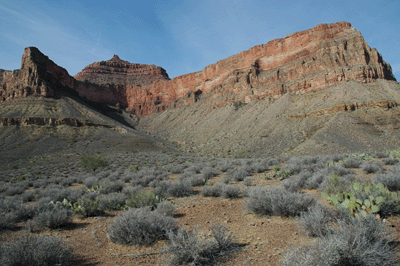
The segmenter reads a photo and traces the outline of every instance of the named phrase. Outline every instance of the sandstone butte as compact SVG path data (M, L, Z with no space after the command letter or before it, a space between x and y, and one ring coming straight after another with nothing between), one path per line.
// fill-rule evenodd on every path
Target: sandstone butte
M360 33L347 22L339 22L330 24L321 24L311 29L291 34L283 38L270 41L266 44L258 45L206 67L204 70L170 79L164 69L153 65L133 64L122 60L116 55L108 61L94 62L72 78L64 68L58 66L35 47L26 47L22 60L21 69L12 71L0 70L0 103L15 98L31 96L56 97L63 92L77 95L92 102L105 103L120 106L139 116L157 112L183 104L188 105L202 99L213 100L217 106L223 106L230 102L247 102L268 97L277 98L288 92L299 94L320 90L336 85L341 82L351 80L363 83L369 83L380 79L395 80L390 65L385 62L375 48L370 48Z

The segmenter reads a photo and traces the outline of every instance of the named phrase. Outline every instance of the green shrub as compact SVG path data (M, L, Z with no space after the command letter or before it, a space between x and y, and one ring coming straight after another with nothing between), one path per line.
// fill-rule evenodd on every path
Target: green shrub
M78 201L71 206L74 212L74 213L85 216L86 217L90 217L99 215L103 214L103 213L100 207L100 200L98 199L80 198L82 199L78 199Z
M365 216L366 215L371 213L376 214L380 214L383 216L387 215L386 211L388 208L387 204L389 204L391 209L395 205L395 209L391 210L394 212L398 212L400 208L400 203L396 195L393 194L380 183L376 184L371 183L363 184L358 182L354 182L351 187L349 192L345 191L333 194L322 193L322 196L327 200L334 206L339 206L340 208L349 209L352 215L357 217L361 214Z
M154 193L146 191L147 190L143 190L139 192L139 193L131 195L129 199L126 202L126 207L135 208L140 208L149 206L152 207L156 207L158 203L159 203L164 200L159 196L154 194Z
M86 155L81 158L80 165L84 168L89 171L94 171L98 168L102 168L107 166L108 164L107 160L104 158L93 155L87 154L89 155Z

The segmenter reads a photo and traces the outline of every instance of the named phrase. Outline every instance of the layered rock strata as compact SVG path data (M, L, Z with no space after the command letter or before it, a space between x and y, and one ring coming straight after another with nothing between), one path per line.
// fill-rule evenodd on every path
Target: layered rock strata
M128 108L130 100L132 100L126 93L134 88L140 88L145 87L156 81L165 80L169 80L168 74L166 72L163 68L153 65L137 64L122 60L115 54L113 58L107 61L96 62L86 67L79 73L74 78L82 82L76 89L80 95L94 102L104 102L114 104L118 104L124 108Z
M288 92L300 94L312 91L317 91L337 84L341 82L351 80L363 83L368 83L380 79L395 80L389 64L382 60L382 56L374 48L370 48L363 38L360 32L353 28L350 23L344 22L329 24L321 24L311 29L291 34L283 38L271 41L264 45L259 45L250 49L208 66L202 71L180 76L168 81L157 81L146 87L127 87L128 108L137 114L144 115L162 110L182 104L191 104L202 98L218 98L221 106L228 102L238 101L246 102L267 97L277 98Z

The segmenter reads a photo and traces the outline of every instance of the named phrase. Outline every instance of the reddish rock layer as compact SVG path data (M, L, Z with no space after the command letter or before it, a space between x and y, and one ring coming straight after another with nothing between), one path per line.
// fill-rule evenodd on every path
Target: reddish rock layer
M46 56L41 53L36 47L29 47L25 49L22 59L21 69L12 71L2 71L2 77L0 80L0 102L6 101L15 98L21 98L31 96L54 97L59 91L63 91L74 88L75 79L69 75L65 69L57 65Z
M279 97L287 92L302 93L320 90L348 80L366 83L381 79L395 80L390 65L383 61L381 56L375 49L371 49L363 38L360 32L356 30L346 21L330 24L322 24L310 29L289 35L284 38L271 41L264 45L259 45L206 67L203 71L187 74L170 80L164 69L151 65L133 64L122 60L115 56L109 60L91 64L73 78L65 69L58 66L36 48L30 47L25 49L20 70L0 72L0 102L15 98L33 96L55 97L60 92L74 93L93 102L117 104L141 116L183 104L191 104L201 99L213 100L215 106L222 106L229 102L237 101L246 102L267 97Z
M83 82L76 89L80 95L92 101L99 102L105 102L115 104L119 103L124 108L128 107L127 88L132 86L139 87L146 86L158 80L170 80L166 72L163 68L152 65L136 64L121 60L116 54L113 58L107 61L96 62L86 67L79 73L74 78Z
M202 71L177 77L169 81L157 81L146 87L127 86L128 108L137 114L142 115L163 110L179 104L189 104L205 97L218 98L221 103L231 101L241 101L246 102L267 97L278 97L287 92L298 93L320 90L348 80L352 80L365 83L380 79L395 80L390 65L383 61L381 56L375 49L371 49L362 37L361 33L353 28L350 23L344 22L329 24L322 24L310 29L289 35L284 38L271 41L264 45L259 45L209 66Z

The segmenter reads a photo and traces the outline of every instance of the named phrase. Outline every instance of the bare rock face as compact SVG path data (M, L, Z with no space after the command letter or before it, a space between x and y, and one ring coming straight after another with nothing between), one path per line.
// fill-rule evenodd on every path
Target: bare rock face
M144 87L132 85L127 87L128 108L140 116L160 111L183 104L191 104L196 102L201 98L217 99L220 107L229 102L238 101L247 103L252 100L261 99L268 97L277 98L288 92L299 94L321 90L336 85L341 82L351 80L363 83L369 83L379 79L395 80L390 65L383 61L381 56L375 49L371 49L365 41L360 32L355 29L347 21L330 24L321 24L311 29L291 34L284 38L271 41L264 45L257 46L208 66L202 71L177 77L169 81L161 80Z
M163 68L152 65L130 63L122 60L115 54L113 58L107 61L96 62L86 67L79 73L74 78L81 81L87 81L95 84L104 85L112 84L123 85L132 85L143 86L148 85L157 80L169 80L168 74L166 72Z
M127 88L136 87L140 88L159 80L169 80L168 75L164 69L154 65L136 64L121 60L116 54L113 58L107 61L96 62L86 67L74 77L79 81L84 82L79 84L76 89L80 95L94 102L104 102L114 104L118 104L124 108L128 108Z
M53 97L60 91L73 89L75 81L73 77L71 77L65 69L57 65L35 47L29 47L25 49L22 59L21 69L12 71L1 71L0 88L0 103L15 98L23 98L30 96Z

